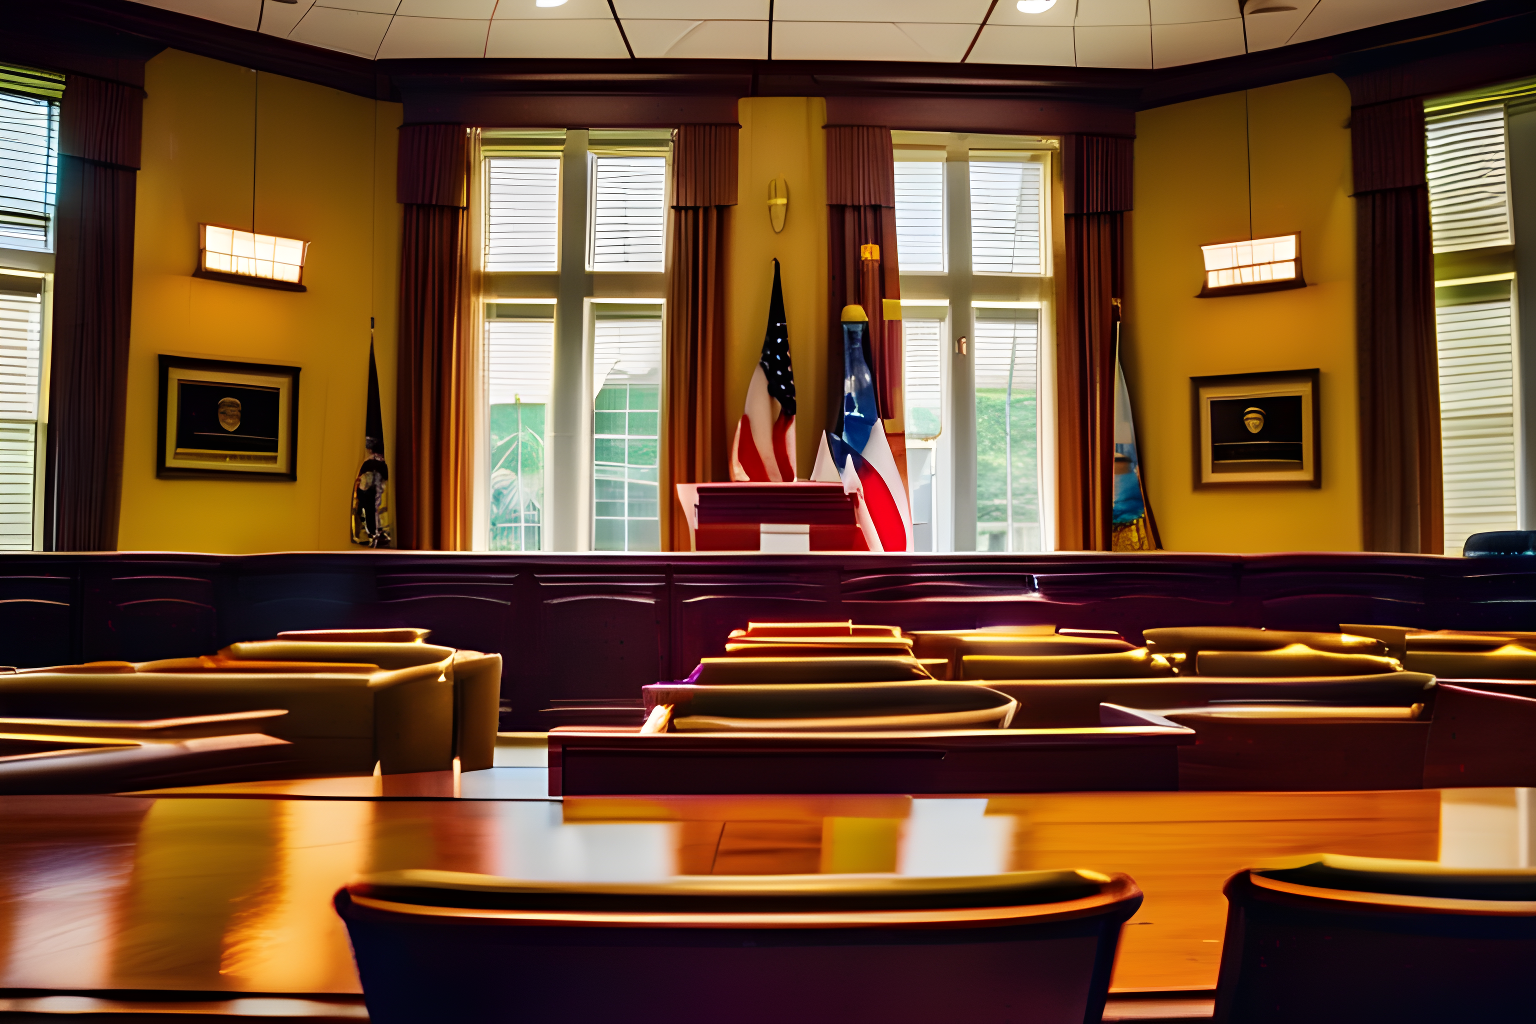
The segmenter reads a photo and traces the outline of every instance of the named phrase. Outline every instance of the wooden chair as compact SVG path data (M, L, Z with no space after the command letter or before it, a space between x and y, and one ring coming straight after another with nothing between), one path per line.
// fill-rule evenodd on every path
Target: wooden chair
M1531 1019L1530 966L1536 958L1536 870L1482 870L1446 868L1434 863L1316 854L1259 866L1233 876L1224 887L1229 906L1216 1001L1215 1024L1338 1024L1380 1021L1400 1024L1515 1021Z
M476 1024L514 1019L687 1024L861 1024L948 1021L1028 1021L1032 1024L1097 1024L1102 1015L1121 926L1141 905L1141 893L1129 877L1078 870L1022 872L966 878L927 878L881 875L685 876L654 884L543 883L434 871L408 871L370 877L338 891L334 905L348 927L369 1011L374 1024Z

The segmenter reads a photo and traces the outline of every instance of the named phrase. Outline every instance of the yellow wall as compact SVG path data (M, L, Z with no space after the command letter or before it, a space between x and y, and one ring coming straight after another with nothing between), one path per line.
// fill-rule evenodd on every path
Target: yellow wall
M726 416L732 432L741 417L748 383L761 352L772 282L772 258L779 258L797 396L796 432L798 472L803 479L810 473L825 420L828 279L825 132L825 100L817 98L746 98L739 101L740 142L738 205L732 213L728 289L726 375ZM769 182L778 176L787 180L790 202L783 232L772 231L767 204Z
M237 552L348 548L351 484L362 458L370 316L377 317L376 339L388 451L392 456L400 209L395 200L396 133L402 109L314 85L172 50L155 57L147 65L142 167L138 177L135 271L120 548ZM155 477L159 353L301 366L297 481L291 482L236 479L160 480ZM252 229L257 231L309 240L305 294L193 278L200 222Z
M1150 498L1165 548L1190 551L1359 550L1361 546L1354 295L1354 216L1351 198L1349 93L1340 79L1330 75L1144 111L1138 115L1135 157L1135 211L1131 219L1124 361ZM1196 491L1192 485L1190 376L1321 368L1323 488L1231 487ZM1307 289L1200 300L1202 244L1300 231ZM1246 149L1252 145L1252 235Z

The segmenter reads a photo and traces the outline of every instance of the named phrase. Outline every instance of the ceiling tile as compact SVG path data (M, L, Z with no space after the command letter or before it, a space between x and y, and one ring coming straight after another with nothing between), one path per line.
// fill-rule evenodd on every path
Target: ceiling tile
M1476 0L1320 0L1309 16L1290 41L1301 42L1466 5Z
M312 45L348 52L372 58L376 52L390 23L391 15L338 10L314 6L290 33L289 38Z
M941 59L892 23L804 22L774 22L774 58L785 60L878 60L931 61Z
M814 22L930 23L969 24L973 33L987 12L988 0L841 0L775 0L774 21Z
M1081 67L1122 68L1151 68L1151 26L1113 26L1085 27L1079 26L1075 30L1077 65Z
M255 30L257 26L261 0L154 0L150 2L139 0L147 5L249 30Z
M1223 21L1161 25L1152 26L1152 52L1155 67L1168 67L1224 58L1245 53L1242 18L1233 18Z
M533 0L502 0L496 5L493 19L498 20L533 20L564 21L613 19L606 0L571 0L559 7L538 7Z
M396 11L400 0L316 0L315 6L320 7L358 12L383 14L392 16Z
M621 15L625 33L637 58L653 58L666 56L670 49L703 24L702 20L670 20L625 18Z
M977 33L977 25L969 24L897 23L896 27L936 60L959 63Z
M769 24L765 21L702 21L635 19L623 19L624 28L637 57L711 58L720 59L764 59L767 53Z
M1150 0L1151 20L1153 24L1176 24L1200 22L1218 22L1238 18L1239 0ZM1252 0L1252 6L1258 6L1262 3L1294 3L1296 0Z
M489 20L478 20L434 18L415 18L396 15L378 51L378 58L446 58L481 57L485 53Z
M1016 25L1036 27L1055 26L1069 26L1073 24L1076 14L1076 0L1059 0L1050 10L1037 14L1026 14L1018 10L1015 0L1000 0L988 20L988 26L999 25Z
M492 22L487 57L553 58L625 58L628 54L612 16L604 19L591 19L560 21L517 20Z
M718 20L768 20L770 11L770 0L615 0L616 9L621 19L677 19L701 21Z
M1067 66L1072 66L1075 62L1073 31L1070 27L1028 27L1009 25L995 25L988 22L966 63Z
M1285 45L1290 42L1292 36L1308 17L1319 0L1254 0L1248 4L1249 13L1245 15L1248 51L1253 52ZM1275 6L1293 6L1296 10L1265 13L1252 13L1258 9Z
M287 36L298 22L307 14L314 0L299 0L298 4L268 3L260 20L260 33L269 35Z
M1077 0L1076 26L1137 26L1150 24L1149 0Z
M396 14L413 17L447 19L476 19L484 21L489 19L497 5L495 0L401 0ZM344 3L346 0L325 0L329 3Z

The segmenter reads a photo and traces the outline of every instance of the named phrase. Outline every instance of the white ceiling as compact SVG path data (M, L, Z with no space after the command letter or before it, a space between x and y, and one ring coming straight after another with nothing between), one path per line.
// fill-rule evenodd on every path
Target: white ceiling
M1476 0L1250 0L1246 16L1239 13L1239 0L1059 0L1046 14L1019 13L1014 0L1000 0L977 37L991 0L771 0L718 0L612 0L568 0L558 7L537 7L534 0L298 0L297 5L269 0L139 0L152 6L370 58L626 58L625 35L636 57L768 58L771 9L773 59L960 62L975 39L967 63L1127 68L1171 67L1278 47L1461 6Z

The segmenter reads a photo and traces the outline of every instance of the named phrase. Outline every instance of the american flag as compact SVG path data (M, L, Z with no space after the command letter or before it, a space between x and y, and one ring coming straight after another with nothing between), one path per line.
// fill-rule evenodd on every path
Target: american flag
M774 275L767 328L759 362L753 373L745 402L745 409L737 428L731 451L731 478L737 481L792 482L797 479L795 460L795 389L778 261L774 259Z
M845 306L842 321L845 367L842 435L824 434L811 477L813 481L842 481L846 492L860 494L859 523L870 551L908 551L913 549L913 531L906 491L879 417L873 378L864 354L864 342L868 329L867 316L859 305Z

